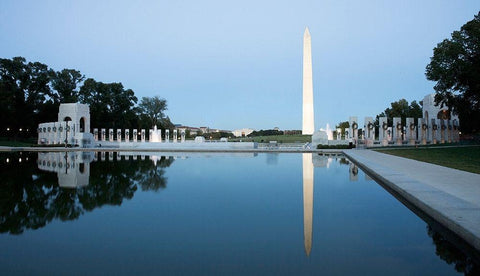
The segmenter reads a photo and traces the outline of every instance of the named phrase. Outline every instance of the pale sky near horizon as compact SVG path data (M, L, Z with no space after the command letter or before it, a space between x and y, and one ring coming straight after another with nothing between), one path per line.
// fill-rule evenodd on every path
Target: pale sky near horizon
M138 98L158 95L168 100L167 115L177 124L234 130L241 128L270 129L276 127L283 129L302 129L302 46L304 29L308 25L312 38L315 125L316 129L348 120L348 116L358 116L362 123L365 116L376 116L393 102L402 98L419 101L427 94L432 93L434 83L426 80L424 72L436 45L476 15L480 9L480 1L411 0L399 1L208 1L22 1L0 0L0 58L23 56L29 61L39 61L56 70L67 68L77 69L88 78L104 82L122 82L125 88L132 88Z

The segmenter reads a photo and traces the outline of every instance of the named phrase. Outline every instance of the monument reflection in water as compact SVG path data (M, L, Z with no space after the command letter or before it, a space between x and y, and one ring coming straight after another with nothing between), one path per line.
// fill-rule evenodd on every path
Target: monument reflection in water
M0 247L0 264L3 274L65 274L73 268L84 274L96 270L97 274L117 272L160 271L172 274L236 274L283 274L313 274L320 271L330 274L362 272L366 274L387 274L394 269L401 272L451 272L447 264L455 264L456 271L478 271L476 263L439 234L435 225L427 225L374 182L366 183L369 177L343 156L324 156L316 154L260 154L266 161L254 154L241 157L228 154L203 154L100 152L96 153L62 152L58 153L16 153L0 155L3 182L0 188ZM88 252L80 264L75 258L57 261L68 252ZM111 259L103 257L113 252L119 252Z
M58 185L63 188L75 188L87 186L89 184L90 170L90 164L94 159L94 152L49 152L47 153L39 153L37 163L40 170L57 173Z
M303 167L303 199L304 221L304 246L306 255L310 256L312 248L313 215L314 189L314 167L324 167L328 168L333 161L333 157L338 157L334 156L307 153L303 153L302 155ZM350 163L349 176L350 181L358 181L358 168L355 164L350 162L344 158L339 161L346 164ZM366 174L365 175L366 180L371 180Z

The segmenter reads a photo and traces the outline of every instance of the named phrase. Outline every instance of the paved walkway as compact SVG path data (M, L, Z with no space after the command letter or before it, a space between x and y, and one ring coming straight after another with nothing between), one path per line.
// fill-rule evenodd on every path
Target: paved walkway
M344 150L346 155L364 170L376 177L402 196L412 204L461 237L480 252L480 174L476 174L409 159L368 150Z

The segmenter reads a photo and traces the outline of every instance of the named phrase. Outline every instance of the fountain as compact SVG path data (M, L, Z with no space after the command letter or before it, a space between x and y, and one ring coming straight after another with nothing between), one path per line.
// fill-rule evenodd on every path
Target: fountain
M161 130L157 130L157 126L155 125L151 134L151 136L149 140L151 141L149 142L161 142Z

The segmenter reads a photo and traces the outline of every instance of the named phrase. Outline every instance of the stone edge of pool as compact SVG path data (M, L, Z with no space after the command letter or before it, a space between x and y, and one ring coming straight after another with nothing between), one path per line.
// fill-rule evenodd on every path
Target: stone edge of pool
M438 188L424 180L420 181L409 176L385 164L384 160L378 160L375 155L384 153L364 154L373 151L361 150L344 150L343 153L363 170L380 181L401 196L408 202L456 234L476 250L480 253L480 206L467 201L461 198L452 195ZM443 166L432 165L430 171L426 174L435 173L448 173ZM424 173L426 172L415 171L416 161L412 160L411 164L412 173ZM464 172L471 180L473 174ZM479 179L477 183L480 183L480 175L478 175L472 179ZM391 156L391 160L402 157Z

